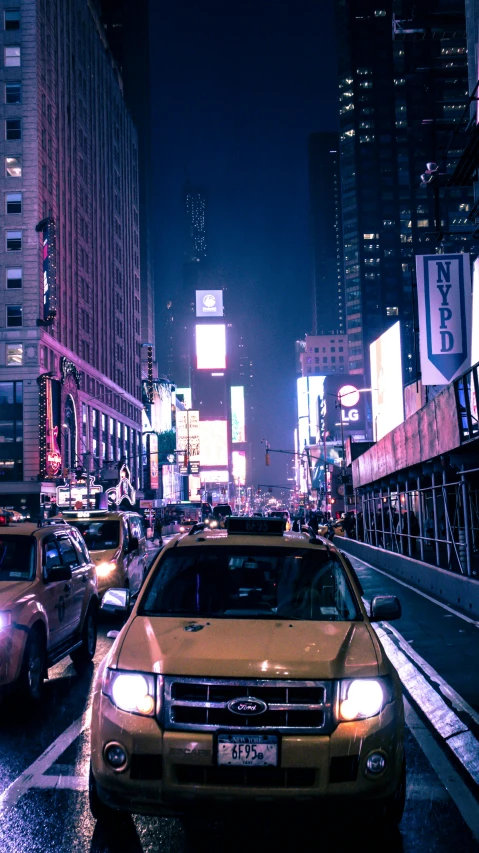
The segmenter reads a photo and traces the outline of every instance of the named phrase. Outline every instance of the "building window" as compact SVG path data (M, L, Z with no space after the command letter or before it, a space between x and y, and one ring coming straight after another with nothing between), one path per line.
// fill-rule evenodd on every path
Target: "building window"
M6 348L6 366L21 366L23 363L23 343L15 343L11 344L7 343Z
M331 356L331 362L334 363L336 362L336 359L334 355L332 358Z
M4 30L18 30L20 27L20 9L6 9L4 15Z
M6 231L6 248L7 252L21 251L22 247L22 231Z
M0 382L0 481L18 481L23 480L23 382Z
M386 310L386 315L389 316L398 316L399 312L399 311L398 307L387 307Z
M6 83L5 88L5 104L21 104L21 85L18 81L14 83Z
M21 157L7 156L5 158L5 171L6 177L10 177L14 178L18 177L22 177L22 162Z
M6 193L6 214L22 214L22 193Z
M16 268L6 268L6 289L22 289L22 268L14 267Z
M21 251L22 247L22 231L6 231L6 251Z
M327 363L328 359L327 355L326 357L323 357L323 363Z
M5 133L6 137L6 140L18 140L22 138L21 119L6 119L5 125L6 129Z
M23 311L22 306L12 305L6 305L6 327L21 327L23 324Z
M17 67L21 65L21 50L20 46L5 46L4 51L4 61L5 67Z
M319 347L315 347L314 350L315 353L319 353Z

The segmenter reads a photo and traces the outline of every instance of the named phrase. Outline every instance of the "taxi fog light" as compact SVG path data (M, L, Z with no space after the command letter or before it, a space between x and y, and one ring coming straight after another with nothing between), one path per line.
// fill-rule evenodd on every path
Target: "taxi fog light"
M115 706L124 711L145 716L153 716L155 712L155 698L156 694L155 685L155 676L147 674L112 670L107 669L105 675L102 688L102 692L109 697Z
M11 613L9 612L0 612L0 632L11 625Z
M339 707L339 718L345 721L349 721L362 718L367 718L375 716L381 711L385 703L387 694L387 687L383 680L375 679L357 679L349 681L343 681L340 686Z
M118 769L126 764L127 760L127 756L125 751L122 746L116 743L111 743L104 750L105 759L110 766L115 769Z
M387 761L385 755L378 753L373 753L366 759L366 767L369 772L374 775L377 775L383 772L386 766Z
M116 561L111 561L109 562L102 562L96 566L97 577L101 578L106 577L113 572L116 568Z

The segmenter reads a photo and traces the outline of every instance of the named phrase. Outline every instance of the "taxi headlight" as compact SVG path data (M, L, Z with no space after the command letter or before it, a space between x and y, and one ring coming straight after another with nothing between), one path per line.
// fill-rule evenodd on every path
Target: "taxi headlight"
M106 577L110 574L116 569L117 565L115 561L111 561L109 562L102 562L97 565L96 568L97 577L102 578Z
M103 680L102 691L112 702L116 707L124 711L145 716L151 716L155 715L156 702L155 675L107 669ZM158 695L162 685L158 680Z
M2 613L0 610L0 632L2 631L11 625L12 620L11 619L11 614L12 613L3 611Z
M212 528L216 528L218 525L218 524L217 520L212 520L210 523L210 527Z
M377 715L392 698L392 687L387 679L358 679L341 681L339 685L338 717L339 721L348 721L369 718Z

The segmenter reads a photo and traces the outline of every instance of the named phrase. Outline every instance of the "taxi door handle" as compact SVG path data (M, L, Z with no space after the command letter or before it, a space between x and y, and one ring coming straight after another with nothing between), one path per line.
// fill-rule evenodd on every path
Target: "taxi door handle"
M71 585L69 584L65 584L64 588L64 592L67 593L71 592Z

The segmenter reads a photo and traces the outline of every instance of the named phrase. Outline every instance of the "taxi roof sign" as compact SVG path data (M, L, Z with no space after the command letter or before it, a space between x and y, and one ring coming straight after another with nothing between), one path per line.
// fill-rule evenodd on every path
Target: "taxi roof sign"
M282 536L286 528L286 520L283 518L266 518L230 516L226 518L226 527L229 534L242 535L253 535Z

